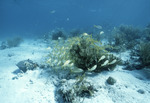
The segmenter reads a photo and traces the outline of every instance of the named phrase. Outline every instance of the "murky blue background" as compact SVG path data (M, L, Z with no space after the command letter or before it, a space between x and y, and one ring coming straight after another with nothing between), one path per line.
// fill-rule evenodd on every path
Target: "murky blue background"
M8 35L7 36L15 34L20 35L28 35L32 34L36 35L40 35L52 29L59 28L69 29L76 28L86 28L95 25L93 24L100 25L109 25L116 26L122 24L141 26L141 27L147 25L150 21L150 0L0 0L0 37Z

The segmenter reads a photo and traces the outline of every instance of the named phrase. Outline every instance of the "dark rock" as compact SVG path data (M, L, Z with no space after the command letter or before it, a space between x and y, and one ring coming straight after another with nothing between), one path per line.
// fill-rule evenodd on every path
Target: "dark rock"
M125 88L128 88L127 84L126 86L125 84Z
M16 70L11 73L18 75L16 74L21 73L23 72L19 69L16 69Z
M107 79L107 83L111 85L113 85L117 82L116 81L113 77L110 77Z
M13 55L15 54L11 53L7 55L9 56L7 57L10 57L15 56Z
M18 79L18 77L16 76L11 79L13 80Z
M139 93L142 94L146 93L145 92L145 91L141 89L140 89L136 91Z
M33 81L31 80L29 80L30 84L33 84Z
M0 49L2 50L8 48L7 43L3 41L1 44Z
M40 68L44 68L47 67L43 64L40 64L39 67Z
M16 64L21 71L26 72L28 70L34 70L37 66L38 68L38 64L33 62L34 61L27 59L29 60L24 60L19 62L19 63Z

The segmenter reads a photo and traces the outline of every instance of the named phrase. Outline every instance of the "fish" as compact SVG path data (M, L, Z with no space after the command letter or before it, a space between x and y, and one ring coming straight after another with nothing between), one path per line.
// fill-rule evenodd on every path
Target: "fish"
M68 18L65 20L69 21L71 19Z
M63 68L64 67L68 66L71 61L69 60L65 61L65 63L63 64Z
M50 63L52 59L50 57L47 62L49 62Z
M83 33L82 35L87 36L88 34L87 33Z
M58 67L62 62L60 60L57 64Z
M116 63L117 61L115 58L112 62L108 63L110 65Z
M72 63L68 66L73 66L75 64L73 63Z
M104 31L100 31L100 35L104 34Z
M50 11L51 14L53 14L57 11L55 10Z
M98 29L102 29L102 26L98 25L94 25L94 27Z
M97 67L97 65L95 65L91 68L87 70L89 71L94 71Z
M51 50L51 47L49 47L45 49L50 50Z
M105 59L105 55L104 55L97 61L99 62L104 59Z
M83 71L81 68L73 67L73 69L71 69L71 72L76 73L82 73Z
M107 60L100 66L106 66L109 62L109 60Z

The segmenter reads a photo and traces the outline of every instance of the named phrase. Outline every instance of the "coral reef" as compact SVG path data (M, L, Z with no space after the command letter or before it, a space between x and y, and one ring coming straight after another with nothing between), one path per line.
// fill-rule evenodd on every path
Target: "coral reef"
M60 39L60 41L55 41L50 53L47 57L47 63L52 67L54 71L58 72L58 74L59 78L63 79L63 80L59 82L59 89L55 90L58 94L58 98L61 98L64 103L76 103L83 102L84 98L89 98L93 96L96 90L93 84L85 80L88 72L95 74L104 70L113 70L115 66L121 62L120 59L119 59L107 51L105 50L105 46L99 41L93 39L92 36L87 34L88 33L84 33L81 35L82 36L69 38L62 43ZM66 72L61 72L64 71ZM95 72L97 73L92 73ZM62 75L64 76L59 76Z
M146 43L141 43L139 49L139 54L138 52L139 58L139 59L144 67L150 67L150 42Z
M22 38L18 37L15 38L7 40L7 42L8 48L15 47L19 46L22 42L24 40Z
M1 43L0 50L2 50L8 48L7 44L8 43L4 41Z
M83 31L80 29L74 29L70 31L70 36L73 37L80 36L78 35L82 34Z
M114 68L120 61L118 58L113 55L109 53L105 50L105 46L102 45L101 42L94 40L91 36L86 33L85 33L80 37L74 37L67 40L63 45L63 46L57 42L51 54L48 55L48 59L47 63L49 63L52 67L59 68L68 68L73 72L83 72L90 71L99 72L105 70L113 70Z
M7 41L3 41L1 44L0 49L3 49L15 47L19 46L23 41L23 39L19 37L14 37L16 38L8 39Z
M64 31L64 30L59 29L57 30L53 32L52 31L51 37L52 35L52 40L53 40L66 39L67 37Z
M132 70L137 69L137 70L145 68L149 69L150 67L150 52L149 54L150 48L150 42L146 43L142 43L144 42L141 43L133 49L132 50L130 54L130 60L125 62L125 67L126 65L125 69L130 70Z
M79 103L84 101L84 98L88 98L92 97L97 90L98 89L95 89L94 85L93 85L84 78L84 74L83 76L79 76L76 80L70 80L62 84L61 85L61 86L58 91L58 93L62 95L63 102L66 103Z
M150 39L150 24L148 24L144 30L143 33L147 41L149 41Z
M104 46L103 46L97 41L96 41L89 36L83 36L80 41L79 44L73 44L72 48L70 50L70 55L71 59L76 67L81 68L85 71L96 71L96 72L104 70L113 70L114 66L118 63L119 60L114 56L110 54L105 50Z
M124 50L127 49L132 49L135 45L139 43L139 39L141 38L141 34L142 34L141 30L132 26L122 25L118 28L114 28L114 31L113 29L112 33L114 36L114 46L115 46L114 48L123 50L124 48Z

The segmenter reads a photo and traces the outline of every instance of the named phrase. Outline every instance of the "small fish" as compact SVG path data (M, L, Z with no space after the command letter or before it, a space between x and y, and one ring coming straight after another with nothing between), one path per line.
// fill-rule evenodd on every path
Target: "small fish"
M104 59L105 59L105 55L104 55L97 61L99 62Z
M62 40L63 38L62 37L58 37L58 40Z
M79 68L75 67L72 69L71 68L71 72L75 73L79 73L83 72L83 70Z
M53 14L57 11L53 10L49 12L51 13L52 14Z
M107 59L101 66L106 66L109 62Z
M102 29L102 26L98 25L94 25L94 27L98 29Z
M73 63L72 63L68 66L73 66L75 64Z
M51 62L51 58L49 58L47 62Z
M88 34L87 33L83 33L82 35L87 36Z
M95 65L91 68L87 70L89 71L94 71L97 67L97 65Z
M60 60L57 64L58 67L61 63L61 62Z
M110 65L116 63L117 61L115 58L113 61L108 64Z
M65 47L64 46L60 49L64 49Z
M100 35L104 34L104 31L100 31Z
M54 60L53 64L55 64L59 61L56 60Z
M49 47L45 49L50 50L51 50L51 47Z
M63 67L68 66L71 61L69 60L67 60L63 65Z
M68 18L65 20L69 21L71 19Z

